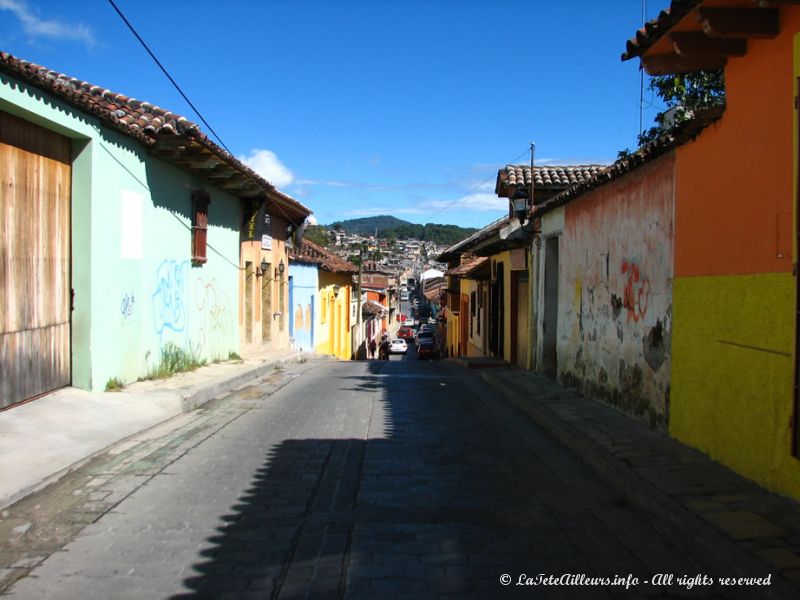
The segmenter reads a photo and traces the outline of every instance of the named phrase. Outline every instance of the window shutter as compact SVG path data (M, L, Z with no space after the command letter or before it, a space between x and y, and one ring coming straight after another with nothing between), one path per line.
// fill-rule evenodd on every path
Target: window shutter
M210 195L204 190L197 190L192 193L192 257L191 259L193 264L203 264L207 262L207 242L208 220L208 207L210 203Z

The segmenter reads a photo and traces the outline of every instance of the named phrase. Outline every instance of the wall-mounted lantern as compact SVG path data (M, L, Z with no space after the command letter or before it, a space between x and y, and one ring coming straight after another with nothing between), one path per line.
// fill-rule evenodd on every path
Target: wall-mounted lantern
M260 267L256 269L256 276L263 276L266 272L269 266L267 262L263 257L262 260L259 266Z

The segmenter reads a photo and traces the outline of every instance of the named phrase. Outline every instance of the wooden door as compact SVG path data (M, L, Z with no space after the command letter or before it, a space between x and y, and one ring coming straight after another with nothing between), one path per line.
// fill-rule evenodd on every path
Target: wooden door
M69 385L71 381L70 339L70 249L71 145L68 139L4 112L0 111L0 408Z

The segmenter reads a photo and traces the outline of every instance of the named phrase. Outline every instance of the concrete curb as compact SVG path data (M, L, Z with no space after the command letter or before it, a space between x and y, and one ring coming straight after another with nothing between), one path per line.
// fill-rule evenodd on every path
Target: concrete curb
M779 576L774 566L753 555L733 542L708 523L689 511L615 457L604 451L582 433L561 419L546 407L527 398L500 377L485 371L480 376L488 385L503 395L552 437L594 470L634 504L654 516L660 524L677 537L723 576L740 576L745 573L751 576L763 576L773 572L772 585L758 588L758 596L764 598L798 598L798 590ZM733 587L728 590L733 598L753 598L753 589Z
M182 412L189 412L202 406L217 397L230 392L246 384L254 379L258 378L274 370L276 366L304 362L304 352L295 352L277 360L271 361L266 361L247 370L189 390L181 395Z
M56 467L55 471L36 475L14 491L0 497L0 510L10 506L37 492L83 466L93 459L104 454L117 445L125 442L184 413L197 409L213 399L223 396L272 371L278 366L320 359L319 354L309 357L308 353L295 352L283 356L265 360L257 364L243 366L239 371L202 384L188 385L183 388L124 391L119 393L134 398L141 396L159 399L156 403L161 409L161 414L157 415L143 426L135 426L123 427L118 436L108 437L92 447L85 448L85 453L75 452L75 456L69 458ZM83 430L79 428L71 431L70 435L75 436L83 435ZM27 453L34 452L29 447ZM81 395L87 392L77 391ZM48 440L39 440L44 444Z

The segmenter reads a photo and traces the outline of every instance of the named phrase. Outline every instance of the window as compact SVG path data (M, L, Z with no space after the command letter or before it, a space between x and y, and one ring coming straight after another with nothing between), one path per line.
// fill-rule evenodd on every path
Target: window
M208 219L208 207L210 203L210 195L204 190L197 190L192 193L192 257L191 259L193 264L202 264L207 262L207 241Z

